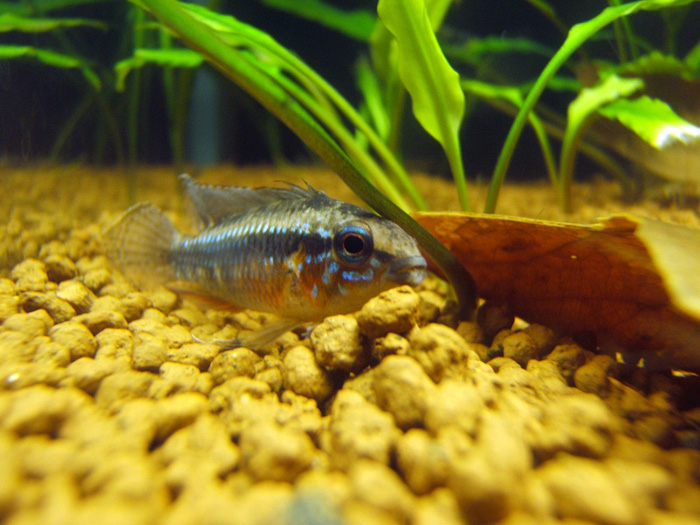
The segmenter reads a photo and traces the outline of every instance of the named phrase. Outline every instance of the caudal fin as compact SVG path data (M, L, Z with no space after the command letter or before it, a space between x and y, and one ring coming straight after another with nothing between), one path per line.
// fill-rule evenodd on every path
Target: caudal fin
M107 255L124 274L135 280L140 284L147 284L156 285L175 279L175 273L169 261L170 251L179 234L170 221L159 209L149 203L139 203L130 208L103 235Z

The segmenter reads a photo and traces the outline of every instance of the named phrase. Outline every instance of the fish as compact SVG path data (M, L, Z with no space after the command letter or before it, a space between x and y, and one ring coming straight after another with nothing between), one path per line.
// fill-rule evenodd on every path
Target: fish
M200 184L186 173L179 177L197 214L202 229L193 235L180 233L166 215L153 204L142 202L130 207L103 235L106 254L124 274L137 282L153 285L173 283L174 290L220 303L232 310L246 309L274 314L278 320L252 336L214 342L227 349L239 346L262 347L286 332L310 322L317 323L327 316L354 312L382 291L401 285L417 286L425 279L427 264L414 239L394 223L358 206L334 199L307 184L306 188L291 184L282 188L251 188Z

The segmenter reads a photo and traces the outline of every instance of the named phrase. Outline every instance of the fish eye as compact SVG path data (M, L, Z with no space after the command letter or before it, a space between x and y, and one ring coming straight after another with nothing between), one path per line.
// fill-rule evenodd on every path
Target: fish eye
M373 239L369 227L364 224L353 223L343 227L334 237L334 245L335 251L341 260L347 263L358 263L366 261L371 255L373 250Z

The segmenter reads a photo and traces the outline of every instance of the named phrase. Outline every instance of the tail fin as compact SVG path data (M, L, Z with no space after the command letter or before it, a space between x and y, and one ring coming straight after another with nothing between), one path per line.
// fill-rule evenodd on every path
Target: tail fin
M175 279L175 273L169 261L170 250L179 235L170 220L158 209L150 203L140 203L131 207L121 216L119 220L108 229L103 236L107 255L118 267L123 273L141 284L147 283L151 285L160 284Z

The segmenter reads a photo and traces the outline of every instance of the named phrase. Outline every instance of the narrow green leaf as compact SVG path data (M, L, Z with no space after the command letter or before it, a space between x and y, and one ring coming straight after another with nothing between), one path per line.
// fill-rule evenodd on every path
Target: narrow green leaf
M46 14L52 11L65 9L79 6L87 4L93 5L114 0L40 0L41 13ZM14 0L0 0L0 12L5 13L12 13L17 15L30 16L36 13L36 6L32 4L37 2L29 2Z
M198 67L203 63L204 59L201 54L189 49L151 49L141 48L135 50L132 57L119 61L114 67L116 78L115 82L117 90L121 92L125 89L125 84L126 78L131 71L149 65L155 65L163 67L186 68L194 68Z
M694 125L677 115L669 105L658 99L653 99L647 96L642 96L635 99L619 99L599 109L599 113L607 118L617 120L632 131L649 144L658 149L666 147L679 142L687 144L700 139L700 128Z
M100 21L81 18L44 18L24 17L8 12L0 14L0 33L12 31L18 31L28 33L38 33L50 31L60 28L85 27L97 28L103 30L107 30L107 25Z
M456 183L461 204L464 209L469 208L458 136L465 109L464 94L460 86L458 73L450 66L440 48L431 26L431 22L423 0L379 0L378 13L383 23L396 39L397 49L398 71L404 85L411 96L414 114L425 130L441 144L446 153Z
M365 42L369 40L377 20L375 15L370 11L361 9L351 10L344 10L319 0L259 0L263 3L273 8L292 13L298 16L321 24L358 40Z
M90 84L98 91L101 87L101 82L97 74L83 61L74 57L48 50L38 49L31 46L0 46L0 59L9 59L28 58L37 60L42 63L49 66L67 69L80 69L83 75Z
M471 38L462 43L454 45L444 45L443 50L447 56L466 64L477 65L489 55L516 54L538 55L544 57L551 57L555 50L536 41L522 37L516 37L512 38L499 36L489 36L482 38Z

